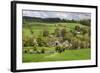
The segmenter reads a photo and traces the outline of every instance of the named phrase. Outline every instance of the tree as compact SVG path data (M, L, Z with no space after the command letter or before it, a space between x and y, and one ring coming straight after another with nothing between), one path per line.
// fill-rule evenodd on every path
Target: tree
M43 32L43 36L45 37L49 35L49 31L46 29L44 29Z
M46 38L47 37L39 37L37 38L38 46L48 46L48 43L46 42L48 42Z
M89 26L88 31L88 35L91 36L91 28Z
M66 28L63 28L61 31L61 36L64 37L66 36L67 32Z
M32 34L34 34L34 32L31 27L30 32Z
M38 46L43 46L43 41L41 37L39 37L37 38Z
M91 46L91 37L87 35L89 34L85 34L84 36L85 40L86 48L90 48Z
M73 37L73 34L71 32L67 32L65 36L63 37L63 41L68 40L70 42Z
M81 27L80 29L80 26L76 25L78 26L75 26L75 30L78 31L80 31Z
M76 43L78 43L78 39L75 37L73 37L71 41L72 45L72 49L77 49L78 48L78 44Z
M59 45L55 47L55 51L59 53L61 53L65 51L65 47L64 49L63 47Z
M80 29L82 30L81 31L84 36L85 34L90 32L88 32L88 28L84 27Z
M77 35L76 38L81 42L78 42L76 43L80 45L80 48L90 48L90 44L91 40L89 36L87 35L89 34L84 34L86 35Z
M29 43L30 39L29 36L23 36L22 41L23 39L23 45L24 47L29 46L30 46L30 41Z
M61 30L58 28L56 28L55 31L55 35L56 37L60 37L61 35Z
M91 26L91 20L89 19L83 19L85 20L81 20L80 23L80 24L88 26Z

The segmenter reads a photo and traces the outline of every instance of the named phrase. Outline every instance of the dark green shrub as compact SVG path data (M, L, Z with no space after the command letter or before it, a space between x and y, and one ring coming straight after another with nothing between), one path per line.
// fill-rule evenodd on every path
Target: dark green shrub
M41 50L41 53L45 53L45 49L43 47Z

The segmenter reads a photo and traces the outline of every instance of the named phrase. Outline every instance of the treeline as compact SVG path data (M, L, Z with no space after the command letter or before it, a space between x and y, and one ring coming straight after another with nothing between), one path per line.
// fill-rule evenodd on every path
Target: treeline
M74 23L79 23L83 25L90 26L91 24L91 20L89 19L77 20L72 19L72 20L65 19L55 18L43 18L33 17L29 17L23 16L23 20L24 24L28 22L47 22L52 23L61 22Z
M75 20L70 20L57 18L44 18L32 17L28 17L24 16L23 19L24 21L31 22L68 22L73 23L80 22Z

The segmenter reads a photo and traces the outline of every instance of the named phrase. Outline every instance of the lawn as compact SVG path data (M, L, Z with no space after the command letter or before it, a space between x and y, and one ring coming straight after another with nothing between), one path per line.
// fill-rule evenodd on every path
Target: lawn
M84 60L91 59L91 49L87 48L86 49L82 49L72 50L67 50L64 52L60 53L46 54L30 54L26 53L28 54L24 53L23 54L22 58L24 59L22 59L24 63L31 62L42 62L55 61L63 61L76 60Z

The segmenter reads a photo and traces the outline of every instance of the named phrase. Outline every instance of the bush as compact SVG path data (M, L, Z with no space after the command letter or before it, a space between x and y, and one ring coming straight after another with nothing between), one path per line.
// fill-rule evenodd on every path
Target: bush
M65 47L61 46L56 46L55 49L56 52L61 53L65 51Z
M41 53L45 53L45 49L43 47L41 50Z
M37 51L37 46L35 45L34 44L33 51Z

